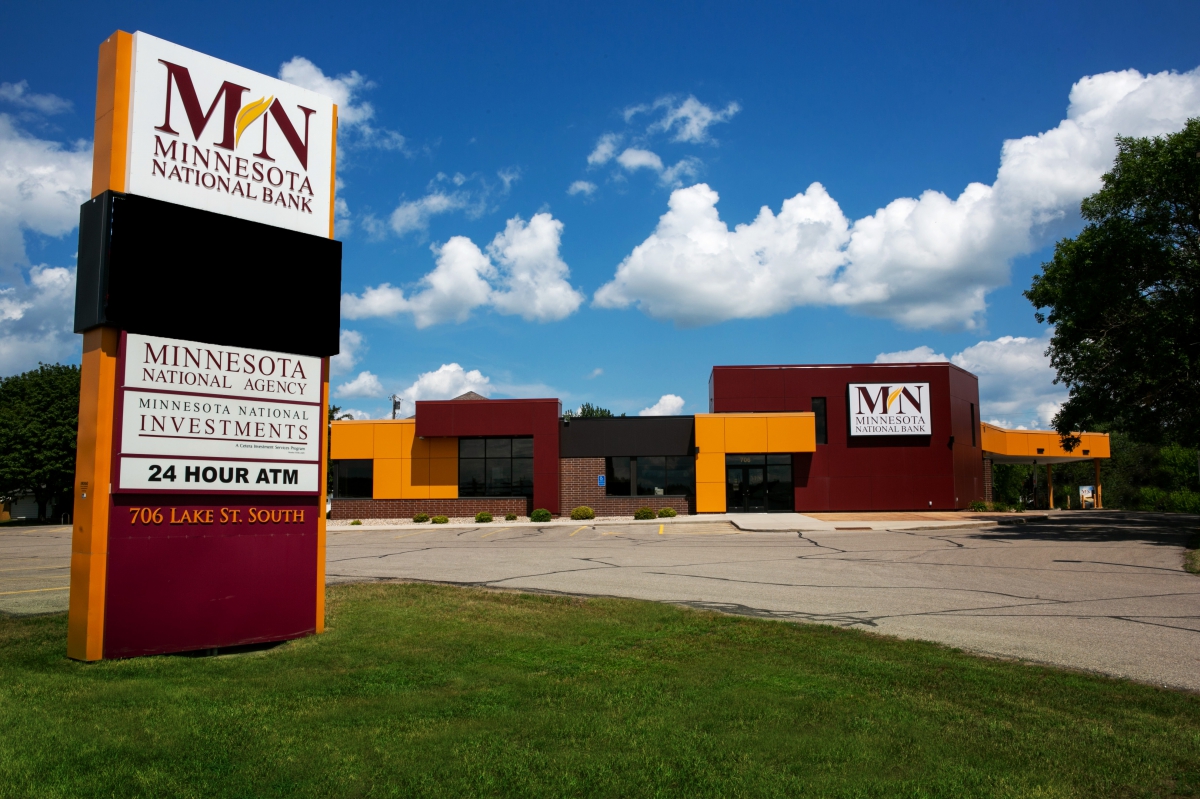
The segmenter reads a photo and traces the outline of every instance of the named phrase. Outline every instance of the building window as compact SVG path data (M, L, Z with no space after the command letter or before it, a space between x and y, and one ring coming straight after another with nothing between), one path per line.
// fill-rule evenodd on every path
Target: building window
M506 496L533 497L533 437L506 438L459 438L459 497Z
M373 498L373 460L340 460L332 462L331 467L333 478L333 497L338 498Z
M827 406L825 397L814 397L812 400L812 408L815 418L815 432L816 444L828 444L827 431Z
M971 436L972 448L976 447L977 429L975 410L975 403L970 403L970 414Z
M693 496L695 481L695 461L693 456L645 456L631 457L615 456L606 458L606 495L614 496Z

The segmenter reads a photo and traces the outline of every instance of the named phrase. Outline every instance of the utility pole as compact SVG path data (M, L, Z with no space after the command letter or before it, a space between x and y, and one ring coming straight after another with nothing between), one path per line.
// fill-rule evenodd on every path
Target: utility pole
M391 417L394 421L397 417L397 414L401 411L403 399L398 395L393 394L389 398L392 403L392 410Z

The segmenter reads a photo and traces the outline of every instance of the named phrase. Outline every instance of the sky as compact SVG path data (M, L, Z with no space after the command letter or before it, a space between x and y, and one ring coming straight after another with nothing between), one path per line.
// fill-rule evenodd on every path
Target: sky
M408 416L415 400L448 398L472 390L491 397L559 397L567 410L587 401L629 415L707 412L707 379L713 365L948 360L980 376L982 419L1014 427L1045 427L1066 395L1044 355L1050 332L1021 294L1060 239L1079 232L1078 202L1097 188L1115 153L1114 137L1171 134L1200 111L1200 5L1192 3L861 4L635 3L378 4L132 3L4 4L0 26L10 33L0 54L0 375L18 374L43 362L79 363L82 338L72 332L78 208L89 196L97 47L114 29L145 32L329 95L339 103L337 238L344 241L341 352L333 361L333 402L362 419L389 415L396 394Z

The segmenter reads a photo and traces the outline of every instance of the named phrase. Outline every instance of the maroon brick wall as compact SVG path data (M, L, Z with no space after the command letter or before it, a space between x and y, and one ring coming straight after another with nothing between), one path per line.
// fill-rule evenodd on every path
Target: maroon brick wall
M527 500L521 497L498 497L494 498L426 499L332 499L331 519L411 518L420 511L429 515L444 515L450 517L470 517L482 511L490 512L494 517L502 519L505 514L528 515L529 511Z
M592 508L598 516L632 516L636 509L648 506L656 511L667 506L673 508L681 515L692 513L686 497L648 496L614 497L605 495L605 488L597 485L597 476L605 473L605 458L561 458L560 463L560 487L563 516L568 516L573 508L583 505Z
M983 458L983 479L984 501L990 503L994 501L993 496L993 485L992 460L988 458Z

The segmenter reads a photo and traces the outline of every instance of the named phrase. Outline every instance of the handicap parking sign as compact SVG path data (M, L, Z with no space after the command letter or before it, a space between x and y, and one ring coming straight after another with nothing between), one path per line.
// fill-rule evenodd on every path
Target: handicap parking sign
M600 487L606 487L606 475L598 475L597 480L597 485Z

